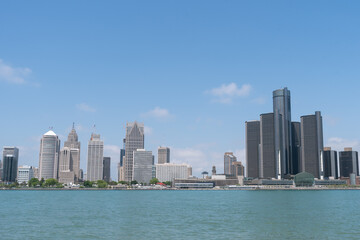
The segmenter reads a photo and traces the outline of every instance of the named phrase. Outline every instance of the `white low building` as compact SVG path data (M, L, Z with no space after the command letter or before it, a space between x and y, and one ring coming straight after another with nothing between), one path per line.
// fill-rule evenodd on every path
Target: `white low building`
M23 166L19 166L18 169L18 173L17 180L20 184L24 182L27 184L30 179L34 177L34 173L33 168L34 167L25 165Z
M186 164L185 164L163 163L165 164L156 164L156 178L161 182L171 181L172 182L175 178L178 179L188 179L191 174L191 166L187 164Z

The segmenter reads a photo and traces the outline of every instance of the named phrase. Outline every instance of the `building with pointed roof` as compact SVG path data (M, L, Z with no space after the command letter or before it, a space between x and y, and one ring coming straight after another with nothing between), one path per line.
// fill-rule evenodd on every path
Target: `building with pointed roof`
M144 149L144 124L142 123L135 122L129 123L127 123L126 128L125 149L125 158L123 163L124 167L123 172L124 170L124 180L127 181L132 181L133 179L134 157L134 152L138 149Z

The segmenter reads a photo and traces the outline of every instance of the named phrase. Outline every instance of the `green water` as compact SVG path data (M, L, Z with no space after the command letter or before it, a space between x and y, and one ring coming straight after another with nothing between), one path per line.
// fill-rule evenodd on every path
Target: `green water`
M180 239L360 239L360 191L337 191L332 191L0 191L0 239Z

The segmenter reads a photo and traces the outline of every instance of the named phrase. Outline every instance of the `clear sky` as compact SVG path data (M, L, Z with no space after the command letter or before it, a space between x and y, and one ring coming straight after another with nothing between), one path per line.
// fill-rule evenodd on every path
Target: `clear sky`
M223 172L223 153L232 150L240 160L244 161L245 121L259 119L259 114L272 111L272 90L288 86L292 95L292 121L299 121L302 115L312 114L317 110L321 110L324 120L324 144L339 150L346 146L360 150L359 98L360 80L360 1L208 1L19 1L0 1L0 146L13 145L20 147L19 164L38 166L40 138L52 126L63 142L75 121L82 147L81 156L81 166L86 173L87 144L94 124L105 143L105 156L112 156L112 178L117 180L117 164L127 121L141 121L146 125L145 148L157 154L158 145L171 147L171 161L192 164L194 175L199 175L202 170L211 171L211 166L216 165L219 173Z

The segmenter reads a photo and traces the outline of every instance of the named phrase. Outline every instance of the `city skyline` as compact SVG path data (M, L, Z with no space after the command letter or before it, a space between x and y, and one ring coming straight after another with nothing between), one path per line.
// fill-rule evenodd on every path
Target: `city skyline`
M117 180L117 169L126 123L135 121L144 122L146 139L145 149L153 151L156 160L158 146L168 146L171 150L171 162L192 164L194 175L199 176L203 169L210 172L213 165L222 173L224 152L233 152L239 161L245 162L245 121L258 118L258 114L272 111L272 90L287 87L292 90L292 119L320 110L323 116L324 144L340 152L345 146L360 151L358 118L360 113L356 108L355 97L360 86L357 68L360 52L358 45L360 35L356 30L358 2L353 2L352 6L334 2L318 1L309 5L298 2L260 4L230 1L226 4L201 2L185 4L162 2L157 9L147 2L140 4L110 2L108 6L95 3L73 3L71 9L66 5L31 3L24 2L22 10L13 2L2 3L0 13L5 24L0 26L0 87L3 91L0 97L4 113L12 118L1 118L0 146L19 146L19 165L38 166L39 141L50 125L64 143L74 121L82 145L81 168L86 169L86 145L95 124L104 141L104 156L111 157L111 177ZM94 12L100 16L94 19Z

